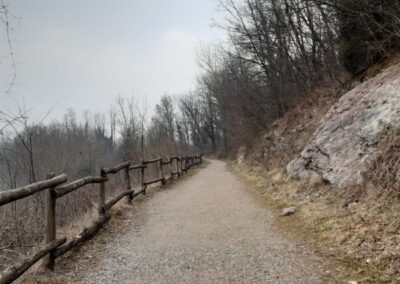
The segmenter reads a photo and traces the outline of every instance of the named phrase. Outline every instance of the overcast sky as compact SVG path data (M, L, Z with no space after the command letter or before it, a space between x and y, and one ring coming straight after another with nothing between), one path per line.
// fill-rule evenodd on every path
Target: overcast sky
M12 109L14 105L13 100L24 101L33 111L34 116L38 117L54 106L50 118L60 118L68 108L74 108L78 114L85 110L106 112L118 94L125 96L133 95L139 99L146 95L148 104L153 107L164 93L181 93L191 88L197 71L195 47L202 43L214 41L222 36L222 32L211 27L212 19L220 20L216 0L126 0L110 1L94 0L90 1L12 0L9 7L16 18L11 18L12 29L11 34L17 69L17 80L10 97L4 94L11 79L11 72L4 33L2 33L0 67L0 109Z

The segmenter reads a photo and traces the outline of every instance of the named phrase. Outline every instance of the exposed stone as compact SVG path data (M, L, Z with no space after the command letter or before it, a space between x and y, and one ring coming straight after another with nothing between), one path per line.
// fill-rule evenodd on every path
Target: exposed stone
M246 149L245 147L241 147L238 152L236 161L239 166L244 164L245 163Z
M366 169L367 162L373 157L377 146L388 130L400 126L400 63L387 69L375 77L357 86L341 98L327 113L321 121L320 125L310 139L300 156L289 163L287 167L288 173L299 179L308 179L317 174L333 185L339 187L351 184L357 184L362 182L362 174Z
M295 207L289 207L282 210L282 216L289 216L294 214L297 210L297 208Z

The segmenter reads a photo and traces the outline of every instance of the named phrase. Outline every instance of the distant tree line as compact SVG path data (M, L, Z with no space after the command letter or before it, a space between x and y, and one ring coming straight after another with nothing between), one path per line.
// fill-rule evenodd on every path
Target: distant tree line
M31 120L29 112L20 108L20 113L13 115L8 119L4 117L2 122L3 128L0 132L0 189L8 189L42 180L49 172L60 173L67 173L71 179L83 177L89 175L96 175L100 167L118 163L124 160L138 161L142 157L166 156L173 154L185 154L197 151L192 145L192 128L187 117L178 115L171 96L165 95L157 106L151 122L147 122L147 109L142 109L134 98L118 97L108 113L91 113L87 110L80 117L70 108L61 120L48 123Z
M234 153L242 145L248 145L263 132L269 129L273 122L318 86L327 85L342 78L345 70L354 75L396 52L399 46L400 1L378 0L220 0L220 6L226 17L226 21L218 25L226 31L228 42L210 46L200 49L198 59L201 70L193 89L183 94L163 96L150 117L148 107L131 98L118 97L108 113L84 114L80 118L70 109L62 121L47 124L31 120L28 113L21 107L17 113L11 114L0 111L0 173L3 187L15 187L19 184L30 183L42 178L50 171L66 172L73 177L94 173L98 166L112 160L135 160L141 157L191 151L199 151L224 155ZM7 11L7 7L3 5L0 11Z

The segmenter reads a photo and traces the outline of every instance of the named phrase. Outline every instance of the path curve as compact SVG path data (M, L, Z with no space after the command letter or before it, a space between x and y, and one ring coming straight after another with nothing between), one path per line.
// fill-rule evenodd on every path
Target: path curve
M107 256L90 268L83 269L84 276L74 274L74 283L79 278L82 283L292 283L321 283L319 263L320 259L308 252L305 248L294 241L286 238L274 228L272 221L272 212L259 202L254 194L246 190L246 186L227 170L224 161L210 160L208 165L189 178L172 184L168 189L158 192L138 206L138 210L128 218L142 215L141 226L133 226L125 233L106 243L103 254ZM76 266L82 270L78 259Z

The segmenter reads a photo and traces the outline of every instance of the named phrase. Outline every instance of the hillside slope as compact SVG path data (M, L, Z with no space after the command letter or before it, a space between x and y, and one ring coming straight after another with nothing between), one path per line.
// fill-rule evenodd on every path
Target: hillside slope
M363 179L362 174L368 170L368 164L375 156L377 147L388 132L400 125L400 63L385 70L375 77L359 85L345 95L329 109L328 113L323 117L318 128L312 136L304 149L298 157L290 162L287 168L289 173L296 178L306 178L316 174L320 175L323 179L335 186L343 187L344 185L361 184Z
M360 283L398 283L400 279L400 130L400 66L395 58L369 71L369 78L362 83L352 82L351 90L336 86L327 86L314 91L281 119L275 122L272 129L250 148L242 148L237 158L236 168L245 179L256 187L261 196L269 204L279 209L290 206L298 207L297 214L287 219L278 219L278 223L283 223L285 229L311 242L324 255L337 261L347 269L343 276L343 281L356 280Z

